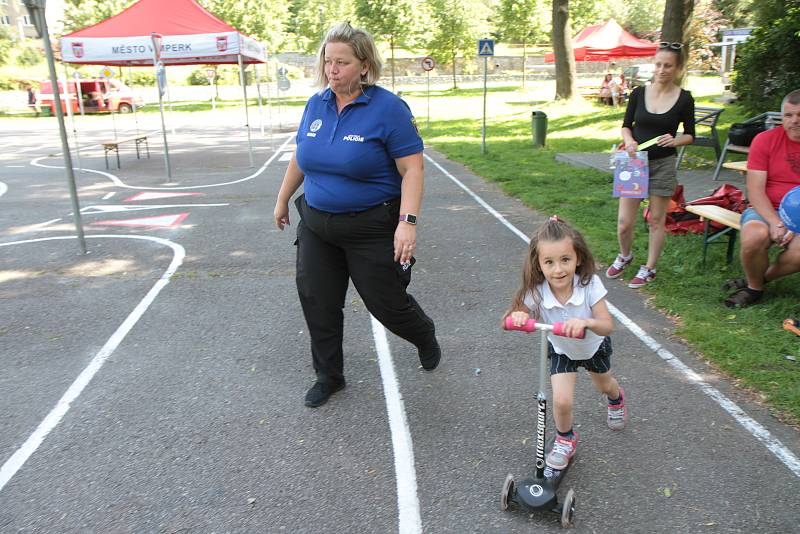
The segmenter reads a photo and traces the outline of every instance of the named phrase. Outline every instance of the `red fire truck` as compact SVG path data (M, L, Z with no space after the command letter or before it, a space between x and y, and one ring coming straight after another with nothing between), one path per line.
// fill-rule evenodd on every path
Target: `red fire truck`
M133 92L130 87L113 78L86 78L88 79L70 80L66 84L69 92L69 100L73 113L81 113L81 101L84 113L116 112L121 113L129 113L133 110L134 100ZM52 116L56 113L51 82L46 80L41 83L39 94L41 106L50 109ZM62 104L66 112L67 95L64 86L64 80L59 80L58 86ZM135 103L137 107L142 105L142 97L136 97Z

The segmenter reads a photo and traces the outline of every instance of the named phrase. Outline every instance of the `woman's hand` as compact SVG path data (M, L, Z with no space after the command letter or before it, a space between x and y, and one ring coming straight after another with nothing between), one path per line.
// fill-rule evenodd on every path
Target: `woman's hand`
M629 141L631 142L625 142L625 147L624 147L630 157L633 158L636 156L636 152L638 151L638 143L634 140Z
M285 226L290 224L289 217L289 208L288 203L279 201L276 204L274 211L274 218L276 226L279 230L283 230Z
M530 318L530 314L524 311L513 311L509 316L511 317L513 325L516 327L520 327L525 325Z
M405 264L410 262L416 247L416 226L405 222L399 222L394 235L394 260L402 264Z
M676 138L672 135L668 133L660 136L657 141L657 145L663 147L673 147L677 146L676 143Z

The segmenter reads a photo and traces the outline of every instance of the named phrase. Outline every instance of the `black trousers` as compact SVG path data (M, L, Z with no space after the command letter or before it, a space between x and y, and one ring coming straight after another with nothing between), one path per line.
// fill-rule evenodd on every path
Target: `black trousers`
M399 263L394 261L393 240L399 217L399 199L379 205L363 212L336 214L319 211L307 205L303 195L295 201L301 220L297 227L297 243L296 282L301 305L310 334L313 363L319 382L335 382L343 379L343 307L350 278L369 312L391 332L417 346L429 345L435 337L434 324L411 295L405 291L411 280L411 268L403 269Z

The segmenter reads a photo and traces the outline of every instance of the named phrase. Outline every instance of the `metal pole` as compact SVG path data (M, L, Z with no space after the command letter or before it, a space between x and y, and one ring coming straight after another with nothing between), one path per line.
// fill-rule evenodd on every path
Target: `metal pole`
M243 59L241 54L238 55L238 60L240 71L240 81L242 86L245 111L246 127L248 143L250 168L254 166L252 145L249 121L249 114L246 89L246 81L243 64Z
M137 111L136 98L134 91L133 81L132 76L132 68L130 64L128 66L128 80L131 93L132 104L132 108L134 115L136 133L137 137L139 134L138 115Z
M488 60L488 56L484 56L484 80L483 103L483 114L482 137L481 154L486 154L486 113L487 91L487 78Z
M72 98L69 87L70 79L66 63L63 64L65 75L65 85L68 115L69 115L72 125L73 135L75 143L76 157L79 170L82 170L82 166L80 158L79 144L77 132L75 115L72 108ZM80 84L76 81L76 85ZM77 93L76 98L77 100Z
M83 229L79 201L75 181L71 156L63 114L54 60L43 5L36 8L34 12L38 19L47 60L50 78L53 90L57 117L67 178L69 187L77 237L82 254L86 255L87 251Z
M262 97L260 89L260 77L258 69L258 64L254 64L254 71L255 75L257 92L258 96L258 112L260 127L261 135L263 139L264 136L264 125L262 109Z
M430 126L430 83L431 71L427 71L427 122L426 127L429 128Z

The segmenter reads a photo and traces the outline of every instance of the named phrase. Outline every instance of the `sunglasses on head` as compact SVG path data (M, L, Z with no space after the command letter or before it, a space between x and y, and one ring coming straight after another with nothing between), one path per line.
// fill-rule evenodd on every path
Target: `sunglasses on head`
M678 50L682 49L684 45L683 43L675 42L669 43L671 42L661 42L660 41L659 46L660 49L664 49L669 48L673 50Z

